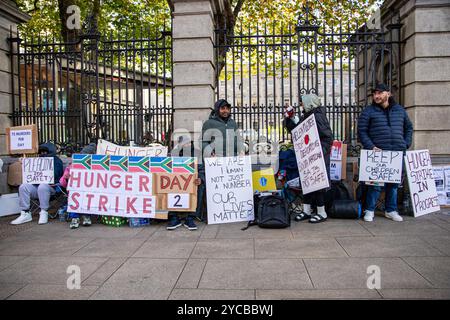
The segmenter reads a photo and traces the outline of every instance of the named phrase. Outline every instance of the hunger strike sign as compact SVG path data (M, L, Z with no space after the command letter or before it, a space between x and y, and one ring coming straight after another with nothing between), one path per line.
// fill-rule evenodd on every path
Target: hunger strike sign
M68 210L72 212L138 218L158 218L163 219L167 218L167 214L159 214L156 210L187 211L194 211L196 206L196 187L194 183L197 176L197 166L195 158L171 157L138 157L99 155L73 155L71 174L68 187L69 195Z
M321 145L314 114L312 114L292 131L292 137L299 171L303 194L307 194L321 189L329 187L329 182Z

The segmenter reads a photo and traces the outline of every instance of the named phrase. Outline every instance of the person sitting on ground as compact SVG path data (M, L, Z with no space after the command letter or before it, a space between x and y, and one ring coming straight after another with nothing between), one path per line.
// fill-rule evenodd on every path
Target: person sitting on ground
M330 156L333 139L332 131L328 120L326 116L326 111L325 107L321 106L320 98L314 94L310 94L302 96L301 106L303 107L303 115L300 117L296 116L294 112L290 112L286 109L284 124L289 131L290 132L297 126L313 114L316 122L326 168L327 168L327 172L328 180L330 180ZM324 188L304 195L303 200L303 211L295 216L295 221L302 221L308 219L310 223L319 223L325 221L327 218L327 214L325 210L325 195L328 188ZM317 206L317 214L312 215L312 205Z
M80 224L80 214L72 212L69 212L69 219L71 219L71 222L69 226L70 229L77 229ZM70 175L71 165L69 165L65 170L63 175L59 180L61 187L66 188L70 179ZM96 143L91 143L84 147L80 152L80 154L96 154ZM90 215L86 214L81 214L82 222L82 226L90 226L92 223Z
M20 216L11 222L12 225L17 225L33 221L32 220L32 215L30 211L30 199L39 199L39 203L40 211L38 224L44 224L48 223L48 211L50 204L50 199L52 195L56 194L55 184L21 184L19 187L19 206L21 211ZM60 181L59 180L63 173L63 163L60 158L56 154L56 148L54 144L50 143L44 143L39 146L38 152L40 157L54 157L54 181Z

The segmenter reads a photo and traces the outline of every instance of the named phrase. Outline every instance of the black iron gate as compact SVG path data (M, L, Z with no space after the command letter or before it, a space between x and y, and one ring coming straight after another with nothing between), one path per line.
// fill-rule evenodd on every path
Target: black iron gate
M18 82L12 81L17 97L14 101L12 117L13 125L37 124L39 133L39 142L52 141L62 149L69 148L75 151L90 142L102 138L121 145L127 145L132 141L139 145L143 145L153 142L165 142L169 139L173 124L172 91L172 39L170 31L165 30L156 38L150 38L150 32L125 32L123 38L86 33L74 42L65 42L54 38L46 37L35 39L10 38L12 63L18 71Z
M245 139L255 139L276 142L289 140L288 133L282 128L283 110L286 105L298 106L302 94L315 93L321 98L322 103L327 109L327 115L333 130L335 139L344 140L350 147L350 152L358 149L356 127L357 119L363 107L369 103L371 88L378 82L387 82L396 97L400 97L400 46L399 39L400 25L391 25L385 30L369 30L365 27L352 31L342 20L337 28L319 24L306 5L295 26L290 26L285 34L275 33L275 26L266 26L245 31L241 28L237 35L229 36L230 32L225 29L216 30L215 48L216 52L216 65L223 66L220 73L216 72L216 97L226 99L232 104L233 116L242 130Z

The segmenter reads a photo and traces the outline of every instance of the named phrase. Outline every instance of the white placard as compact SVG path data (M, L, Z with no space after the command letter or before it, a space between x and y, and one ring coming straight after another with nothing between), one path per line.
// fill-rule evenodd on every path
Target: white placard
M342 179L342 161L332 161L334 160L330 161L330 179L334 181L338 181Z
M54 157L36 157L34 158L23 158L22 165L22 183L27 184L54 184Z
M188 209L190 206L190 194L168 194L167 197L167 205L168 209Z
M413 151L407 151L405 157L405 163L412 203L415 217L421 216L433 212L440 210L439 201L436 188L429 150L417 150Z
M361 150L360 160L359 181L361 181L391 183L401 183L403 151L391 151L383 150L379 151L369 150Z
M243 157L229 157L205 158L206 181L206 185L208 216L208 224L212 224L227 223L243 221L249 221L254 219L254 213L253 192L252 179L251 156Z
M292 131L292 137L299 171L303 194L307 194L319 190L329 187L328 175L322 151L321 145L314 114L312 114Z
M105 140L99 139L97 146L96 154L105 155L135 156L163 157L167 156L168 149L166 146L158 145L153 146L149 147L140 147L120 146L112 143Z
M32 149L32 130L30 129L25 129L23 130L11 130L10 133L10 150L12 151L17 150Z

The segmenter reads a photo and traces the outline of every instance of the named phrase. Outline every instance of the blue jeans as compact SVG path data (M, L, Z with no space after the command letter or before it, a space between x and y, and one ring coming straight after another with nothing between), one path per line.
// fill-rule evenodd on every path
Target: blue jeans
M390 212L397 211L397 196L398 184L389 183L385 183L384 190L385 188L385 211ZM366 199L366 210L371 211L375 211L377 201L381 192L383 187L375 186L368 186L368 189Z

